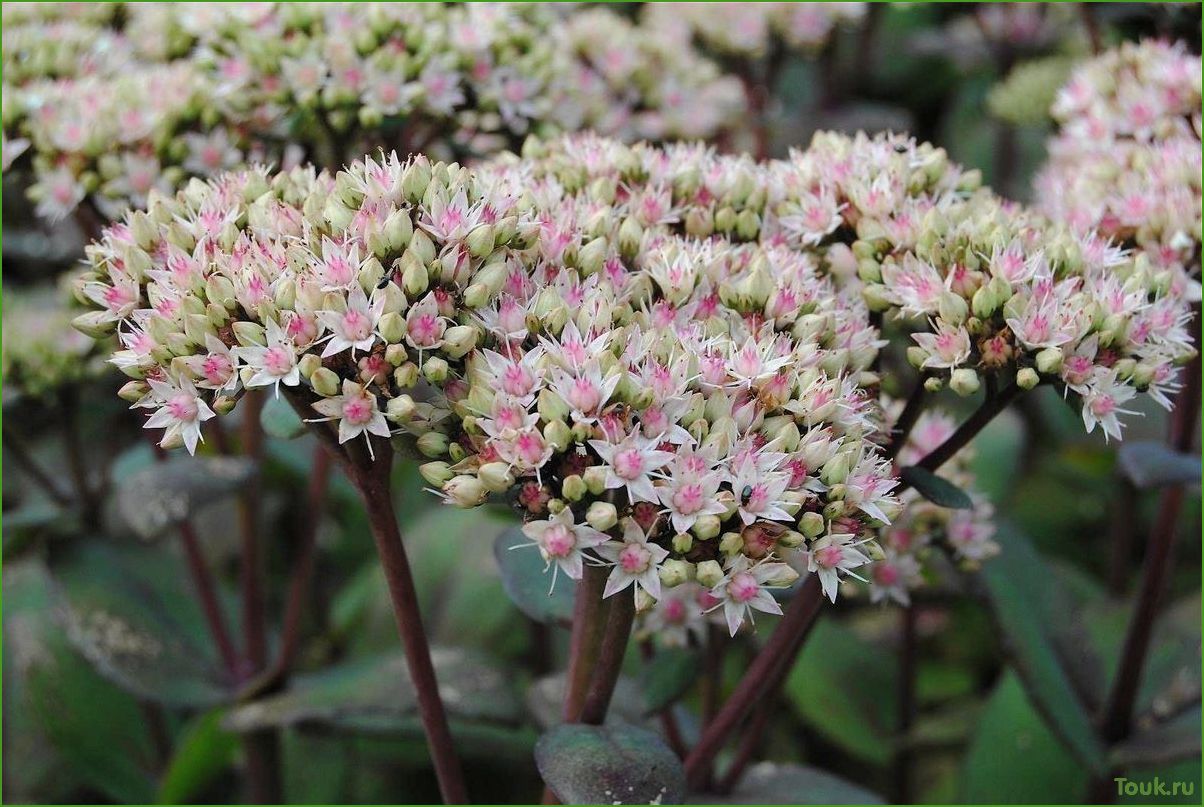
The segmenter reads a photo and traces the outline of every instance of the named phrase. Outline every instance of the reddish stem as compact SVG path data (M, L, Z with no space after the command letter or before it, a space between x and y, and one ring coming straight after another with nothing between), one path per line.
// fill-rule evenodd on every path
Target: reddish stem
M377 449L378 457L369 467L358 466L351 476L365 503L373 536L386 578L410 676L417 695L419 715L424 728L443 799L446 804L467 803L467 794L439 691L408 560L398 528L389 485L392 453L386 443Z
M566 679L562 716L565 723L579 723L605 627L605 616L602 595L607 574L604 568L586 563L582 578L576 585L573 620L570 638L569 663Z
M238 654L227 628L216 593L214 583L206 565L195 529L190 521L185 520L179 524L178 529L188 568L196 590L207 626L227 671L236 679L241 672Z
M634 592L624 592L615 595L615 600L610 607L606 626L598 652L592 680L581 710L581 723L599 725L604 722L622 666L633 624L635 612Z
M817 575L809 575L786 609L781 620L762 650L753 661L732 694L707 727L685 762L687 783L696 790L704 785L714 759L734 730L766 692L773 691L786 676L821 608L823 600L822 589Z
M243 488L239 498L238 512L241 546L242 621L245 653L253 671L260 672L266 664L267 655L266 612L263 587L263 569L261 545L258 539L258 524L260 489L258 472L262 465L262 432L259 415L263 404L263 395L257 390L247 390L243 400L243 416L241 433L243 454L255 464L257 472Z

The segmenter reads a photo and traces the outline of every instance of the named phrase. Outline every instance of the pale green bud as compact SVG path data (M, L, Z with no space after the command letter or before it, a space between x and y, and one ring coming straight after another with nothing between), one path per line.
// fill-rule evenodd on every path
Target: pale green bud
M808 538L815 538L822 534L827 526L824 517L818 512L810 511L803 514L799 519L799 529L804 536Z
M338 375L330 369L322 367L313 372L309 380L314 391L318 394L324 397L332 397L339 394L340 385Z
M617 524L618 520L617 510L615 506L609 502L595 501L588 508L585 518L587 523L593 528L601 532L605 532Z
M692 575L692 564L686 561L674 559L667 559L661 563L658 569L658 575L663 586L667 588L672 588L688 581Z
M266 336L264 327L257 323L246 321L238 321L233 323L232 328L234 334L239 344L245 347L254 346L266 346Z
M475 477L467 475L460 475L454 477L446 482L441 489L448 501L458 507L469 508L480 505L485 499L487 492L484 484Z
M708 560L697 564L696 569L695 577L699 584L707 588L712 588L718 585L724 579L724 573L719 563L713 560Z
M137 380L132 380L125 383L118 391L118 396L124 400L131 403L135 403L149 392L149 386L145 381Z
M507 464L503 462L493 462L482 465L478 470L478 477L490 492L501 493L509 489L514 485L515 479Z
M441 383L446 380L449 370L449 366L447 361L437 356L432 356L425 361L422 367L422 375L433 383Z
M1029 390L1037 386L1040 382L1040 378L1037 372L1032 368L1026 367L1021 369L1017 372L1016 381L1017 385L1022 389Z
M395 311L383 314L378 323L378 331L384 341L391 346L401 342L405 337L407 330L407 324L405 318Z
M311 353L307 353L301 357L298 363L298 367L301 374L305 379L310 380L315 372L322 368L322 360L318 355Z
M744 547L744 541L740 532L727 532L721 536L719 544L720 551L729 556L741 553Z
M388 400L385 407L385 415L386 419L396 423L403 423L408 421L413 417L417 407L415 402L411 396L407 394L402 394Z
M423 455L432 458L443 456L447 454L450 441L446 435L436 431L430 431L421 435L417 441L417 448Z
M562 482L562 494L568 501L575 502L581 500L586 494L588 489L583 479L580 475L573 474L564 478Z
M709 540L719 535L721 528L721 520L717 515L711 514L699 516L691 530L695 536L700 540Z
M476 343L478 336L478 331L474 326L461 325L445 329L443 350L451 359L459 359L472 350Z
M949 384L950 389L959 395L964 397L972 395L978 391L980 387L980 380L976 371L968 368L960 368L952 371Z
M545 427L543 433L545 440L552 449L556 451L562 451L566 450L572 440L572 433L570 429L563 420L557 420L548 423Z
M847 453L842 452L835 455L825 463L821 470L820 479L827 485L831 486L843 483L847 477L850 469L850 461Z
M584 470L582 477L585 482L590 493L596 496L601 495L605 490L605 484L607 475L606 468L602 466L590 466Z
M407 389L412 387L417 383L419 375L419 370L416 363L407 361L396 368L393 374L394 383L401 389Z

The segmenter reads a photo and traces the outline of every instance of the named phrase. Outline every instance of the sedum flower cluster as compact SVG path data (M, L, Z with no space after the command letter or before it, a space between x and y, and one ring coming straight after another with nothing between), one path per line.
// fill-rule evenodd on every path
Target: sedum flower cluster
M1080 66L1059 91L1051 111L1061 128L1049 145L1050 159L1035 181L1036 194L1042 211L1081 232L1094 232L1116 243L1139 250L1155 268L1174 272L1173 292L1198 298L1198 289L1185 273L1198 273L1200 257L1201 209L1201 60L1179 44L1149 41L1125 44Z
M839 580L871 561L875 531L898 513L889 466L872 439L877 419L874 399L860 385L879 345L863 304L821 275L813 258L782 245L737 244L722 238L699 239L675 233L676 212L655 193L630 193L620 172L566 185L556 161L505 161L476 170L392 156L357 162L335 177L300 168L273 176L256 168L191 183L173 198L153 195L146 212L132 213L88 250L93 269L79 281L78 294L95 308L77 322L89 334L117 332L122 345L112 361L132 378L121 394L150 413L147 427L164 429L163 445L197 448L203 422L232 408L244 388L275 389L354 450L373 454L387 438L430 458L422 473L447 501L464 507L499 498L525 515L527 536L556 574L579 577L587 563L608 567L607 595L625 591L646 604L687 580L705 585L734 632L755 610L778 611L769 589L789 585L799 576L788 560L818 574L832 599ZM684 168L709 169L716 157L699 148L630 149L610 141L587 139L571 144L586 167L637 153ZM736 181L730 200L753 192Z
M685 44L694 41L709 51L729 58L761 58L775 48L813 52L823 47L839 24L859 21L865 12L865 3L647 3L642 10L642 22L672 41Z
M104 367L95 342L72 327L72 320L80 311L68 305L69 297L65 292L55 289L41 289L30 291L9 287L4 290L3 334L0 343L0 373L3 377L5 401L16 395L44 396L65 386L100 374Z
M711 137L736 122L744 104L740 85L690 48L666 44L652 32L604 9L571 10L507 3L462 4L127 4L114 20L58 20L18 10L4 31L4 168L29 148L34 156L34 196L41 216L54 220L73 212L84 198L93 200L104 218L115 219L125 208L142 206L151 187L170 192L190 179L263 160L291 166L303 158L331 167L378 147L456 155L484 154L515 143L526 133L590 128L624 138ZM80 46L96 51L81 59Z

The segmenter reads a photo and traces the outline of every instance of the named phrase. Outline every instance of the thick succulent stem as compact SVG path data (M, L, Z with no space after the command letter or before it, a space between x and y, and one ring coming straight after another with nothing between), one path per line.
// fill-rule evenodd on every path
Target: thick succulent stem
M615 596L615 601L610 607L605 630L603 634L591 683L581 710L581 723L600 725L605 719L622 666L631 632L635 613L635 602L634 593L623 592Z
M450 804L467 803L467 793L441 698L426 636L422 623L417 596L407 556L401 540L389 486L392 452L382 441L377 447L377 458L367 463L358 461L350 467L351 476L365 503L373 537L383 568L412 683L416 690L418 709L444 802Z
M585 564L582 579L577 583L569 652L569 665L566 680L562 717L566 723L579 722L606 625L604 604L602 594L606 578L606 571L603 567Z

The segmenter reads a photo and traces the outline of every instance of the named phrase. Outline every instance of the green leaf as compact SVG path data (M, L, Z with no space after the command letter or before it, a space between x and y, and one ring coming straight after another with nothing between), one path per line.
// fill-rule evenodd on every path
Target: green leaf
M201 508L241 489L254 473L254 465L246 458L175 456L128 475L118 477L115 494L118 511L125 522L139 536L146 539L156 537L167 529L188 518Z
M432 642L480 648L500 659L519 658L526 650L528 621L509 605L494 556L480 543L492 537L508 522L482 507L469 510L440 506L403 525L403 538L411 565L423 618ZM366 655L393 651L397 645L397 634L391 602L380 563L373 557L339 590L332 605L332 625L354 653Z
M260 423L265 433L272 437L287 440L293 439L305 433L305 425L289 403L283 398L271 397L265 403L260 412Z
M644 664L640 672L639 679L644 701L646 714L658 713L681 697L690 687L696 679L701 669L700 657L697 651L684 648L660 648L653 657Z
M988 700L965 758L960 800L971 803L1032 803L1053 804L1081 802L1088 777L1086 772L1053 734L1031 704L1023 686L1016 674L1008 670L999 681Z
M1201 480L1201 460L1199 456L1177 452L1166 444L1155 441L1123 442L1118 451L1118 468L1136 487L1145 489L1180 484L1199 484Z
M1098 775L1107 772L1104 750L1096 736L1091 719L1058 655L1053 635L1065 630L1057 625L1067 614L1051 606L1053 578L1040 577L1049 566L1029 543L1023 534L1006 524L1000 524L997 539L1002 548L1001 555L985 566L982 572L996 619L1001 629L1017 670L1037 708L1047 717L1053 729L1089 770Z
M528 711L535 724L542 729L549 729L562 721L562 710L567 674L562 671L539 678L528 687L525 700ZM639 684L631 678L621 675L617 681L606 722L623 722L635 725L653 726L655 721L647 719L644 696Z
M839 804L883 804L882 798L875 793L820 769L809 766L791 763L761 762L749 767L732 793L725 796L699 794L691 797L689 802L700 804L814 805Z
M51 571L56 583L61 614L70 640L103 676L140 698L175 706L208 707L225 701L233 694L232 684L216 654L202 613L191 591L181 589L189 585L182 562L153 547L120 550L103 544L83 542L56 560Z
M971 509L974 503L967 493L946 479L920 466L909 466L901 469L900 476L903 482L912 487L924 498L942 507L954 509Z
M38 749L38 759L60 763L46 774L52 777L49 789L32 794L44 798L58 786L80 782L118 803L148 803L154 799L153 775L155 752L143 714L136 700L98 675L68 642L63 627L56 622L52 591L53 583L40 563L25 567L14 576L15 564L6 565L4 576L4 662L15 666L5 670L5 729L13 728L13 709L27 710L37 728L33 736L44 736L47 747ZM19 743L31 738L21 737L5 738L5 763L10 766L21 759Z
M541 776L564 804L661 804L680 803L684 795L685 777L681 762L658 735L650 731L625 724L616 724L603 727L572 724L559 726L541 736L535 748L535 761Z
M505 591L515 605L532 620L544 623L569 623L572 617L574 594L574 586L567 576L560 575L556 585L553 589L551 571L545 572L545 565L538 551L522 533L518 526L499 533L494 542L494 554L499 566Z
M897 715L896 697L898 672L896 656L880 644L868 642L843 625L829 618L821 618L815 625L796 664L787 680L786 691L801 715L815 730L837 746L859 759L883 765L890 762Z
M416 709L416 695L403 654L391 654L351 660L317 672L295 677L286 691L234 708L224 723L230 730L239 732L298 725L312 725L356 731L379 732L403 732L412 724L407 720ZM445 707L450 715L471 720L516 723L522 715L522 705L507 676L476 654L459 648L434 648L432 657Z
M157 803L162 804L178 804L195 802L209 785L229 767L233 760L237 746L237 737L221 728L222 710L212 710L196 716L184 727L176 741L174 753L160 782Z

